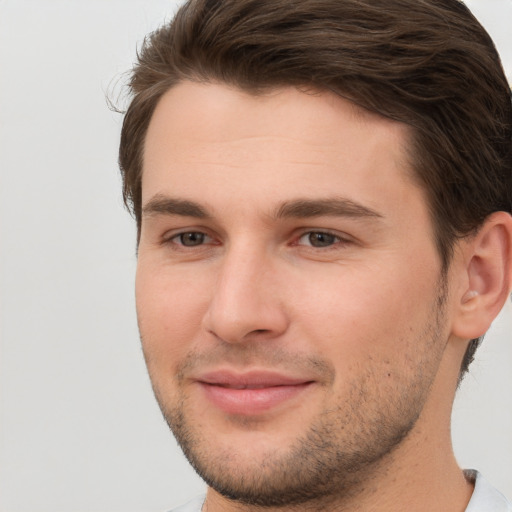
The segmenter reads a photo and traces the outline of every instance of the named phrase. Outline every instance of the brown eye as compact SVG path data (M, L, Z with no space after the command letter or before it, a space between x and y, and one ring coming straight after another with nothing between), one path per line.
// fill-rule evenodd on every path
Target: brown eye
M188 247L192 247L201 245L205 242L206 236L204 233L198 232L186 232L178 235L173 239L179 243L179 244Z
M328 247L340 241L339 237L329 233L325 232L310 232L305 234L300 238L299 243L313 247L318 248Z
M298 245L316 248L327 248L336 245L349 243L347 240L343 239L338 236L328 232L322 231L311 231L305 233L300 237L298 241Z

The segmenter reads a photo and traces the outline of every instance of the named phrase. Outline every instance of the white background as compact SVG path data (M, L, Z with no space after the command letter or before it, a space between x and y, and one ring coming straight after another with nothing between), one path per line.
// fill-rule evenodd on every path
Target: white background
M122 206L116 158L121 116L109 111L104 99L133 61L137 44L145 34L174 13L175 3L161 0L0 0L0 242L1 246L0 303L1 352L0 357L0 512L100 512L163 511L200 491L203 486L182 457L164 423L154 401L142 359L135 319L133 289L135 261L134 224ZM512 498L512 306L509 302L490 333L455 404L454 435L457 454L463 467L478 467L502 491ZM497 41L508 75L512 78L512 4L510 0L475 0L468 2Z

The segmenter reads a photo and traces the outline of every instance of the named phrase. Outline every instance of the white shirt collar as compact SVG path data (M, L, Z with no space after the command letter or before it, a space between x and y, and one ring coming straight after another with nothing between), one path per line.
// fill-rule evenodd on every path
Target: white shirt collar
M467 478L475 482L475 486L473 494L467 507L465 512L512 512L512 506L503 495L489 484L481 474L474 470L466 470L465 474Z
M465 512L512 512L512 506L501 493L491 486L480 473L474 470L465 470L466 478L475 483L474 491ZM199 496L185 505L174 510L173 512L200 512L205 496Z

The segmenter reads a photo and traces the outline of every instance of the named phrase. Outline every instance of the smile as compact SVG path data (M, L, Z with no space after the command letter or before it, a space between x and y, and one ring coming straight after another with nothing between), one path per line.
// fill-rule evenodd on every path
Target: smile
M283 375L267 372L253 372L242 374L237 374L223 371L206 374L197 380L207 401L215 407L228 414L251 416L261 414L292 402L305 392L313 385L314 381L305 379L288 377Z

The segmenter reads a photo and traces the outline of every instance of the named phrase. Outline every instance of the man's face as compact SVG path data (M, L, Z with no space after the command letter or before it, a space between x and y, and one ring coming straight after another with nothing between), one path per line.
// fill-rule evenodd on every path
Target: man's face
M143 213L136 286L139 327L152 384L165 417L193 465L213 488L228 497L263 505L293 503L343 491L347 486L380 466L402 442L431 420L420 415L430 395L448 335L443 304L446 297L440 287L440 265L424 194L411 180L405 150L407 131L404 126L358 110L352 104L329 93L307 94L288 87L257 97L223 85L182 83L167 93L157 107L147 135L143 173Z

